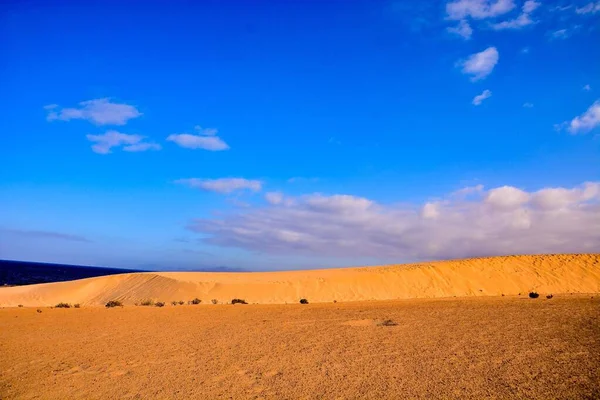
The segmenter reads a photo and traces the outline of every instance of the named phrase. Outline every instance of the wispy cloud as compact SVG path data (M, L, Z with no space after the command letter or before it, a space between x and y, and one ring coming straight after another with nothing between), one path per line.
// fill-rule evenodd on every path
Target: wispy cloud
M171 141L182 147L192 149L202 149L212 151L217 151L228 150L230 147L222 139L217 136L219 130L211 128L204 129L197 125L195 128L197 134L181 133L183 134L172 134L167 137L167 141Z
M175 181L176 184L180 184L199 189L225 194L241 190L249 190L255 192L262 190L262 182L258 180L250 180L243 178L229 178L211 179L189 178L185 179L180 179Z
M525 108L533 108L534 106L535 105L529 102L525 102L527 103L524 103L522 107Z
M456 0L447 3L446 8L447 18L453 20L462 20L468 17L478 20L483 19L500 16L510 11L515 8L514 0Z
M9 229L1 229L0 231L10 234L22 236L30 238L41 239L55 239L71 241L80 242L90 242L92 241L83 236L58 232L50 231L31 230Z
M569 37L569 31L566 29L559 29L561 30L557 30L550 33L551 38L556 39L565 39Z
M269 192L265 194L265 198L268 203L275 205L280 204L283 202L284 198L283 194L280 192Z
M462 60L457 63L457 66L461 67L463 73L471 76L471 81L477 81L485 78L492 72L499 59L499 53L495 47L488 47L488 48L478 53L470 55L466 60Z
M69 121L75 119L81 119L86 120L97 125L125 125L128 120L142 116L135 106L119 103L114 103L108 98L102 98L80 102L78 108L62 108L61 110L57 104L51 104L43 107L48 111L47 120L52 121L56 120Z
M467 21L465 20L460 20L456 27L450 27L446 28L448 32L455 34L462 37L467 40L471 38L473 31L471 27Z
M600 12L600 1L596 1L598 2L591 2L584 6L580 8L576 8L575 11L578 14L594 14L598 12Z
M567 129L571 134L586 133L600 126L600 100L596 100L584 113L574 118L570 121L564 122L556 127L559 128L567 127Z
M210 236L201 240L213 245L239 248L271 254L296 254L346 257L350 256L424 259L465 257L487 255L559 252L591 252L600 248L600 182L589 182L572 188L549 188L533 191L507 186L485 190L480 186L469 190L467 195L450 194L437 201L426 202L421 205L384 205L366 198L347 195L328 196L317 194L295 197L290 200L233 213L217 219L197 219L190 223L189 230Z
M591 91L591 86L588 84L587 84L583 86L583 90L586 91Z
M541 3L531 0L527 0L524 4L522 8L522 12L517 18L492 24L492 28L496 30L511 29L518 29L530 25L534 23L530 16L532 12L536 10L541 4Z
M89 141L93 142L92 149L95 152L99 154L109 154L113 148L122 147L122 150L130 152L139 152L151 150L160 150L161 146L155 143L143 142L145 136L130 134L125 134L114 130L110 130L101 135L95 135L89 134L85 136Z
M480 105L484 100L492 96L492 92L491 91L486 89L481 94L474 97L472 101L472 104L476 106Z

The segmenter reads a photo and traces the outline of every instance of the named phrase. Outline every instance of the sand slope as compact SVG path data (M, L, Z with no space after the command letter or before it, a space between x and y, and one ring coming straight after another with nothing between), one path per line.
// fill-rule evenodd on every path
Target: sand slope
M197 297L209 305L212 298L222 303L230 302L232 298L242 298L251 303L297 303L300 298L306 298L311 302L318 302L403 299L414 298L515 295L533 290L543 293L600 293L600 254L556 255L509 256L374 267L279 272L237 273L169 272L122 274L73 281L15 287L0 288L0 306L51 306L60 302L79 303L83 305L102 305L111 300L120 300L129 305L147 299L158 301L189 300Z

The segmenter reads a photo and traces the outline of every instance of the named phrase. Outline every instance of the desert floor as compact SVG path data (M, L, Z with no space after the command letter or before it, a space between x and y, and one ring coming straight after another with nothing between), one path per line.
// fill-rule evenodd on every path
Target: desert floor
M0 399L146 399L150 398L205 399L259 399L472 398L575 399L600 398L600 299L598 295L559 295L551 299L531 299L520 296L409 300L298 305L194 305L155 307L130 306L114 309L87 307L77 309L19 308L0 309ZM380 321L393 320L398 325L382 326Z

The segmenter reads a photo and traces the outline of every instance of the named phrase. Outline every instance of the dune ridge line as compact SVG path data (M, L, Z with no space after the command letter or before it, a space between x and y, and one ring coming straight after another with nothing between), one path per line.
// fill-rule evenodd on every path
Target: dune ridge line
M14 307L21 305L28 307L52 306L60 302L79 303L85 306L100 306L111 300L118 300L128 306L148 299L167 302L200 298L204 304L210 304L213 298L224 304L235 298L245 299L249 303L273 304L296 303L303 297L311 302L354 301L477 296L525 295L532 290L542 293L600 293L600 254L553 254L491 257L382 266L294 271L237 273L227 272L153 272L118 274L72 281L0 288L0 307Z

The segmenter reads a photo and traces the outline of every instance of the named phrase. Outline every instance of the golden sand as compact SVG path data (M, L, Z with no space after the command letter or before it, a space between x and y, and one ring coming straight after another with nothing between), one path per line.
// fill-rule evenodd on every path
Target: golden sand
M143 307L127 306L122 308L84 307L80 309L20 308L0 308L0 399L11 399L187 399L596 399L600 398L600 300L598 296L565 294L531 299L525 296L485 297L454 299L420 299L372 302L272 305L231 305Z
M85 306L102 305L111 300L119 300L129 306L147 299L167 302L199 298L206 304L215 299L222 304L241 297L250 303L271 304L297 303L303 297L312 303L337 301L341 302L419 298L516 295L534 290L543 293L600 293L600 254L553 255L510 256L371 267L299 271L240 273L160 272L112 275L67 282L0 288L0 306L14 307L20 304L28 307L51 306L61 302L79 303Z

